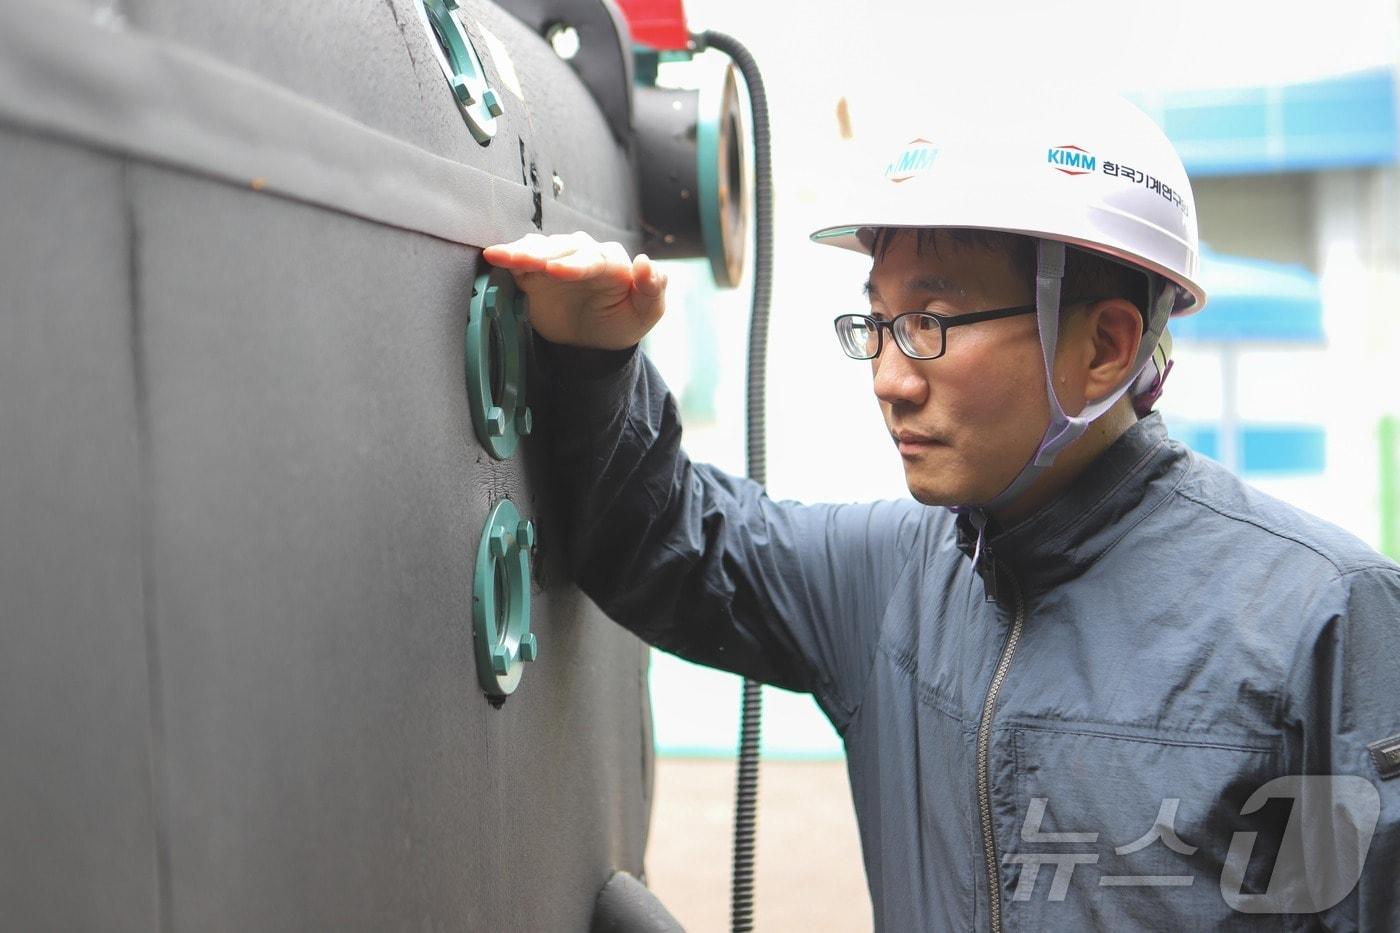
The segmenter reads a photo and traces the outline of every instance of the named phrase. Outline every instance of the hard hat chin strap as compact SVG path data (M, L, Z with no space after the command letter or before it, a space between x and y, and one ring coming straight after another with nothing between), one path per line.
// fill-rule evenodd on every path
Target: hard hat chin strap
M1134 383L1144 366L1149 365L1170 314L1173 288L1157 276L1149 275L1147 310L1148 323L1128 378L1106 396L1087 403L1078 416L1067 415L1061 406L1054 385L1054 361L1058 339L1061 291L1065 262L1065 243L1040 238L1037 249L1036 310L1050 412L1050 420L1034 454L1008 486L993 499L982 506L985 511L996 511L1012 503L1054 462L1059 453L1083 435L1093 421L1112 407Z

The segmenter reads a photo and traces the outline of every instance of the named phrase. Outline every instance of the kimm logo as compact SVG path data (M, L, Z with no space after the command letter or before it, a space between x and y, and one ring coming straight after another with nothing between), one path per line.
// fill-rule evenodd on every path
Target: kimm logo
M1097 158L1080 147L1071 145L1053 147L1048 150L1047 162L1060 171L1069 175L1080 175L1094 172L1097 167Z
M884 174L888 180L898 183L909 179L930 169L936 160L939 151L931 141L920 138L909 142L901 152L886 166Z

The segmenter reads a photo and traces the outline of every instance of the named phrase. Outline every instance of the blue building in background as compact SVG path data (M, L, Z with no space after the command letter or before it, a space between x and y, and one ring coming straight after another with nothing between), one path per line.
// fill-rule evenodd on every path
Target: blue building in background
M1400 406L1400 392L1387 385L1400 340L1396 309L1400 300L1400 125L1394 68L1386 67L1294 84L1143 94L1137 100L1171 135L1193 180L1204 248L1200 278L1210 297L1203 313L1172 324L1179 370L1160 403L1173 434L1264 489L1350 529L1377 546L1397 550L1394 478L1385 472L1384 426ZM1196 391L1203 381L1214 391Z

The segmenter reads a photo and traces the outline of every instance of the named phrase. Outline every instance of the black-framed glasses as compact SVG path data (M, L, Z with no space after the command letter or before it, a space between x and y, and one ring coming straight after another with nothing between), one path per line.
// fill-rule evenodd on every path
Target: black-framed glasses
M858 314L849 314L836 317L834 323L839 342L846 355L856 360L868 360L879 356L883 348L884 331L888 329L900 350L911 359L930 360L940 358L946 350L946 332L948 328L1036 312L1036 306L1032 304L951 316L925 311L912 311L899 314L889 320Z

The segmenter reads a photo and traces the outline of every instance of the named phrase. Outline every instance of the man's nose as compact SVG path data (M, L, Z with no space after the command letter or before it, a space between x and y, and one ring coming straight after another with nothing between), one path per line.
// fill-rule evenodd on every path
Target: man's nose
M902 403L920 406L926 401L929 387L920 363L909 359L891 340L887 340L879 356L872 360L874 391L879 400L892 405Z

